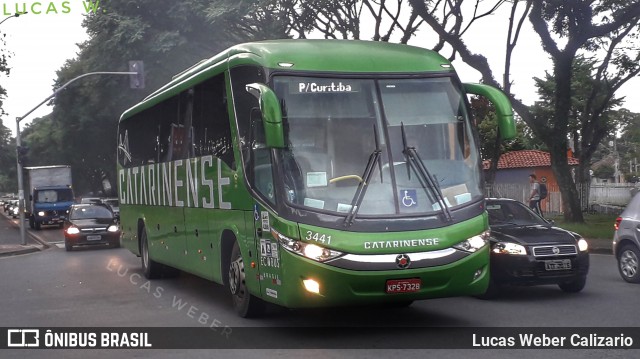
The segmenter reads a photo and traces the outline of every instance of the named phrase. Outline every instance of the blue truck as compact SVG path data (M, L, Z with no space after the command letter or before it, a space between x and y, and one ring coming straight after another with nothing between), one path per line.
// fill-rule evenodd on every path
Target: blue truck
M62 228L71 206L74 202L74 196L72 188L72 184L71 167L67 165L57 165L53 166L25 167L27 174L25 177L29 183L24 187L28 190L28 203L26 207L26 214L29 220L29 224L32 229L40 230L42 225L56 225Z

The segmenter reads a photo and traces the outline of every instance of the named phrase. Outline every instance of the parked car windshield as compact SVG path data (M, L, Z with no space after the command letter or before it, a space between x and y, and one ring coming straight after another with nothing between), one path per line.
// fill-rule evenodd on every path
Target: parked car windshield
M486 206L489 217L489 224L493 226L502 225L547 225L549 224L522 203L515 201L488 201Z

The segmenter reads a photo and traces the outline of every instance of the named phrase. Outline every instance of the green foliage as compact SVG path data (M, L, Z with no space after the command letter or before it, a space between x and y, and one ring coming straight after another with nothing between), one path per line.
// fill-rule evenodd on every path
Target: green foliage
M615 171L614 167L608 164L601 164L601 165L594 169L593 175L598 178L603 179L608 179L614 176Z
M115 172L116 164L117 124L122 112L170 80L173 75L233 44L225 34L225 29L214 26L205 15L205 8L213 4L209 0L191 0L176 2L148 0L112 0L100 3L104 10L89 14L82 23L91 38L80 46L79 57L68 61L58 72L57 87L84 73L99 71L128 71L128 60L144 60L146 89L140 90L130 89L128 76L98 76L85 78L73 84L57 95L54 101L54 109L51 115L35 121L24 130L23 138L30 148L29 165L67 164L72 165L75 189L79 194L102 191L102 180L107 177L115 189L117 177Z
M6 49L6 45L5 38L6 34L0 32L0 75L9 75L10 71L7 61L10 55ZM0 84L0 119L5 113L3 107L3 100L6 96L6 90Z
M11 131L6 127L0 123L0 192L17 192L16 163L15 141L11 137Z
M527 129L525 124L521 121L516 121L516 126L517 134L516 138L508 142L496 141L498 134L498 124L494 109L490 102L485 98L481 97L475 97L471 99L471 109L474 117L478 122L477 126L479 133L481 155L483 159L490 159L497 158L497 154L513 151L538 148L531 138L528 138L526 134Z

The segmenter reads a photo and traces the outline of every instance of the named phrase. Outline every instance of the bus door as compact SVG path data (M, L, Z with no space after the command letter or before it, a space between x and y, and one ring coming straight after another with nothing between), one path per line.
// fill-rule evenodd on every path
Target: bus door
M258 259L260 285L262 294L278 300L278 288L282 285L281 278L281 250L276 239L271 232L271 226L274 218L270 212L258 204L254 205L254 222L256 250Z
M278 290L281 285L281 255L278 243L271 232L271 227L274 221L273 213L257 202L254 205L254 232L257 256L258 256L259 276L262 294L277 299L278 295ZM251 132L250 163L251 169L250 173L252 184L262 198L271 204L275 204L275 191L271 150L266 146L264 136L264 129L261 116L255 107L251 116Z

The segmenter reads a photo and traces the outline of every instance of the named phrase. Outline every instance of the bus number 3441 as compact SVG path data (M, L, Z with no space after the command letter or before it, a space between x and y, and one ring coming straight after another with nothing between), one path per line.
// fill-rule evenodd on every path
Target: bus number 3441
M306 231L306 235L305 239L309 241L314 240L312 241L320 242L324 244L331 244L331 235L320 234L316 232L308 231Z

